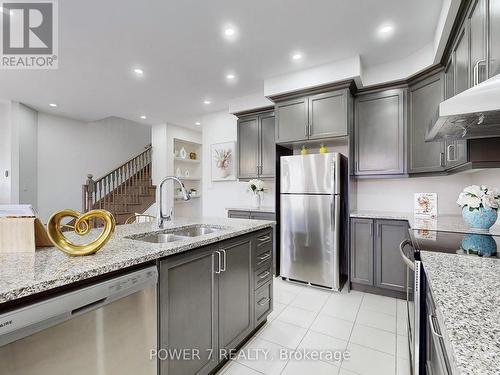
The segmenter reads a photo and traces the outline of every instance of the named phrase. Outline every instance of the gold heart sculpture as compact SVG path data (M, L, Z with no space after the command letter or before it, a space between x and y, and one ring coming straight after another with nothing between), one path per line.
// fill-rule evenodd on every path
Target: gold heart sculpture
M65 209L55 213L49 218L47 226L47 233L52 243L58 248L64 252L72 256L80 256L93 254L103 247L109 240L115 229L116 224L113 215L108 211L100 209L93 210L82 214L76 211L69 209ZM81 236L86 235L92 229L88 221L93 218L98 218L103 220L104 224L104 228L98 238L87 244L78 245L73 243L66 238L61 230L61 220L67 217L71 217L75 219L74 226L64 225L67 227L73 228L75 233Z

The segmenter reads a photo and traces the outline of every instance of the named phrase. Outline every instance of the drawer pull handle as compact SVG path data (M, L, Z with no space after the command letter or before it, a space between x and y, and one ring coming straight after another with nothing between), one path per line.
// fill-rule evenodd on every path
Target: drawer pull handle
M259 257L256 258L260 261L264 261L270 258L272 256L269 253L263 256Z
M444 337L442 335L438 333L435 327L434 320L434 316L431 314L429 314L428 317L430 325L430 328L433 334L438 337L440 338Z
M271 272L267 271L263 273L258 276L260 278L258 279L263 279L267 278L270 274L270 273Z
M270 300L270 298L265 298L261 299L258 303L259 306L263 306L267 304Z
M270 240L270 236L268 236L270 235L258 238L259 241L263 242L268 241Z

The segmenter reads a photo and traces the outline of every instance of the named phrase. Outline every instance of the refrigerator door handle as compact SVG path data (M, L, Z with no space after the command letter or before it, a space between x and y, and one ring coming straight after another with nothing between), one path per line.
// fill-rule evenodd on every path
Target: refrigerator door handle
M340 222L340 195L334 195L331 200L332 204L331 209L331 217L333 241L333 272L334 288L339 290L340 286L340 226L338 225Z

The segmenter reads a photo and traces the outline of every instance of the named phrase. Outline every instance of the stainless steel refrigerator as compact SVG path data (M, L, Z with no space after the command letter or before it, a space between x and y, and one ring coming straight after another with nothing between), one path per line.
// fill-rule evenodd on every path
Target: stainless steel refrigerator
M340 286L340 246L341 222L341 155L336 153L300 156L285 156L280 158L280 256L281 276L290 279L339 290Z

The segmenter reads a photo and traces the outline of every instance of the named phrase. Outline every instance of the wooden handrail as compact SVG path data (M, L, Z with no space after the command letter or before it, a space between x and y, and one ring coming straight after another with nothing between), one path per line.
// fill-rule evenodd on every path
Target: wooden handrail
M120 208L126 208L127 203L138 203L140 195L144 193L151 183L151 161L152 148L149 144L143 151L103 176L94 180L92 174L87 175L87 181L82 187L82 209L84 213L96 208L107 209L112 212Z

